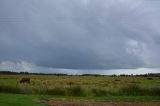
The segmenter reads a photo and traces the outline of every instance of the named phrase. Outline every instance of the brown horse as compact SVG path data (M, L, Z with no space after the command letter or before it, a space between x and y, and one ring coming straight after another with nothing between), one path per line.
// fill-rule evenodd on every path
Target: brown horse
M20 81L20 83L30 83L30 78L22 78Z
M153 78L147 78L147 80L153 80Z

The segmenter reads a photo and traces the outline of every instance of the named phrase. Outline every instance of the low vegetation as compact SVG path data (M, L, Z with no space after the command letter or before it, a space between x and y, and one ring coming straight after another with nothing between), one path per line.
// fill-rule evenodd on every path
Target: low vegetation
M159 77L150 77L152 78L144 77L118 77L98 76L57 76L37 75L0 75L0 92L3 93L27 94L45 94L50 95L71 96L80 96L84 97L89 96L103 96L101 97L108 96L121 96L125 95L130 96L160 96L160 81ZM31 79L30 83L20 83L21 79L25 76L30 78Z
M37 99L49 98L49 96L41 95L24 95L18 94L4 93L0 93L0 106L49 106L47 104L41 103L37 103L32 100Z

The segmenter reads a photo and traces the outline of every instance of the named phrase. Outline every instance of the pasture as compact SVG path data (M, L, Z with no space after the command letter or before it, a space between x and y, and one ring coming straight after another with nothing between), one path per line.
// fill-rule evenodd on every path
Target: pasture
M37 75L0 75L0 92L14 93L35 94L49 94L53 95L72 96L97 96L118 95L141 95L160 96L160 78L158 77L154 77L150 79L146 77L118 77L98 76L99 77L93 76L57 76ZM29 77L30 79L30 83L19 83L22 77L23 78L25 77ZM9 90L11 91L7 91L7 87Z
M4 94L13 94L15 95L19 94L26 95L40 95L36 97L38 98L40 96L47 95L51 97L58 98L72 99L99 100L156 100L160 101L160 78L158 77L149 77L151 78L145 77L120 77L98 76L61 76L39 75L0 75L0 89L1 95ZM22 83L22 78L29 78L30 82L29 83L24 81ZM155 106L157 105L152 105Z

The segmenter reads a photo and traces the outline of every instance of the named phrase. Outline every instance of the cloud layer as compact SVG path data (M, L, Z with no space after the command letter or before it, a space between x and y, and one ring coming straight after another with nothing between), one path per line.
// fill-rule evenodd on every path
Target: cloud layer
M37 65L28 63L23 61L24 62L19 62L15 63L11 62L7 61L9 62L5 61L7 62L2 62L0 65L0 70L6 71L23 72L40 73L62 73L72 75L77 75L88 74L92 74L109 75L117 74L118 75L123 74L127 74L129 75L134 74L134 75L138 74L155 73L159 73L160 68L143 68L127 69L71 69L55 68L50 68L46 67L38 66Z
M41 67L59 68L68 69L117 69L149 67L160 68L160 29L160 1L156 0L68 0L4 0L0 0L0 62L8 61L15 62L19 62L23 61L34 64Z

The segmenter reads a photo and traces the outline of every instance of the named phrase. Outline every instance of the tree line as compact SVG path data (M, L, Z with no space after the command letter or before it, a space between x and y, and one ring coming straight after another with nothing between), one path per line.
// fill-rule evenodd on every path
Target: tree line
M153 73L139 74L135 75L131 74L123 74L117 75L115 74L111 75L107 75L93 74L89 74L75 75L66 74L60 73L37 73L25 72L21 72L7 71L0 71L0 75L46 75L61 76L96 76L94 77L102 76L117 77L160 77L160 73Z

